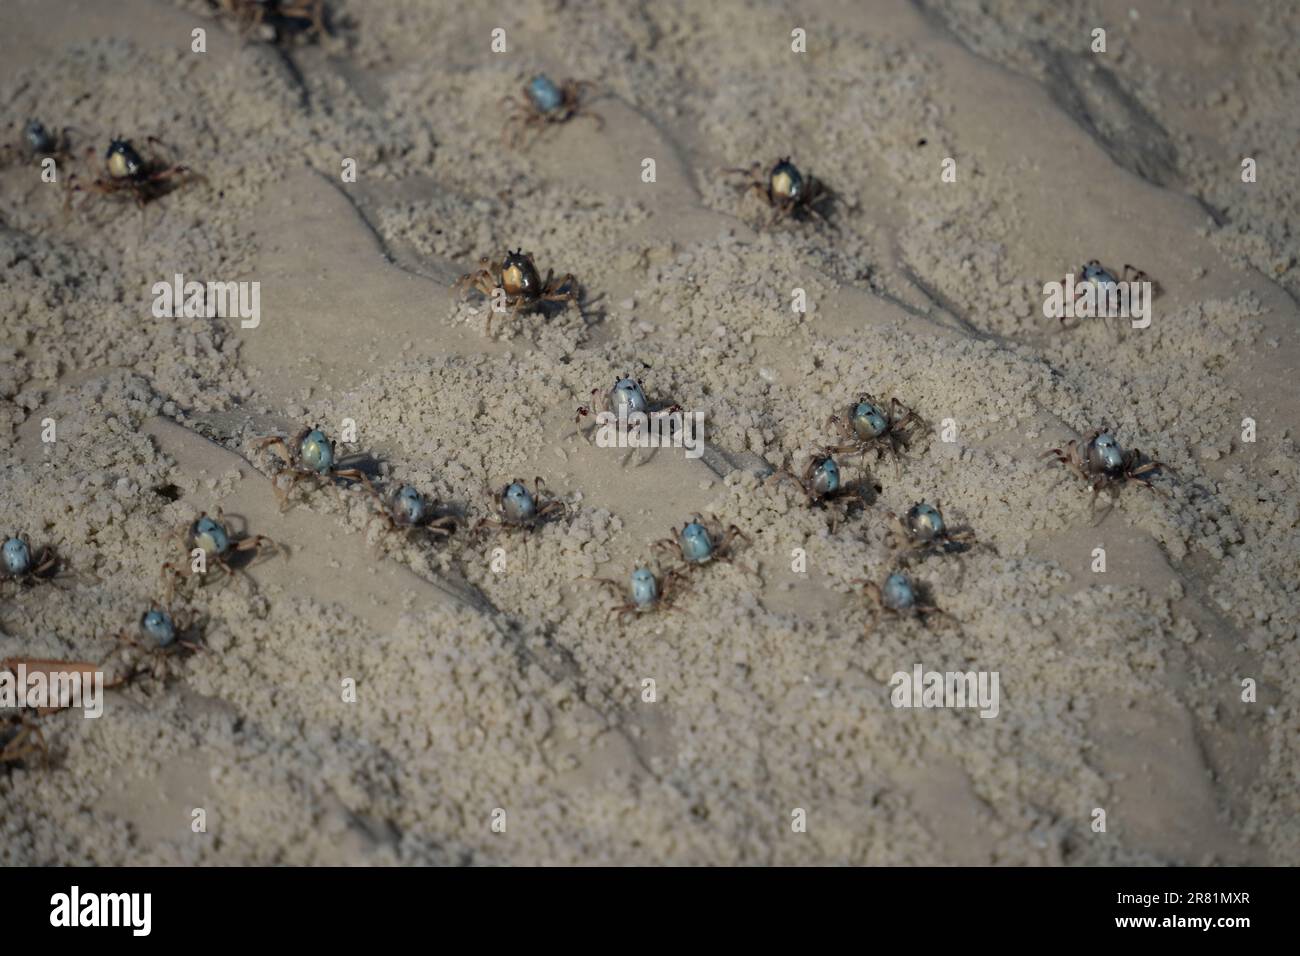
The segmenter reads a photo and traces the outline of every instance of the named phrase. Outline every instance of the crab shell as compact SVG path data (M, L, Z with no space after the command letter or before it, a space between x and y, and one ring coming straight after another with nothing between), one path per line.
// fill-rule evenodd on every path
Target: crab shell
M144 162L138 153L129 142L121 140L115 140L110 143L105 157L106 165L109 175L115 179L134 178L140 175L144 169Z
M640 383L633 378L627 377L616 382L608 394L608 399L611 411L618 414L625 409L624 417L629 416L634 413L644 413L648 406L648 402Z
M501 280L503 289L510 297L523 294L534 295L540 291L541 282L534 265L528 257L518 252L507 253L502 265Z
M392 514L399 524L408 525L419 525L427 515L427 503L423 495L412 486L407 485L401 487L393 497L392 506Z
M819 496L836 493L841 487L841 479L838 466L834 459L828 456L821 456L813 460L814 464L811 483L813 492Z
M24 136L32 152L39 154L44 154L52 152L55 146L54 138L47 130L42 123L37 120L29 120L24 129Z
M204 516L197 520L191 528L191 540L194 547L202 550L209 555L221 556L227 553L231 546L228 532L221 523L210 517Z
M177 636L174 623L167 613L154 607L143 614L140 621L140 630L142 635L152 640L160 647L167 647L175 641Z
M916 538L922 541L932 541L943 536L945 532L944 521L941 514L937 508L925 502L920 502L909 509L907 516L907 524L909 529Z
M880 406L865 401L855 404L851 414L851 423L855 432L861 439L866 440L877 438L889 428L889 415Z
M916 601L915 591L909 578L904 574L895 572L887 578L881 590L882 603L887 607L897 611L906 610L914 606Z
M803 195L804 185L802 176L796 167L786 159L775 165L770 174L770 187L772 195L778 198L797 201Z
M545 75L537 75L532 78L527 87L528 94L535 108L542 113L550 113L559 107L563 100L563 96L559 88Z
M1087 458L1089 466L1095 471L1111 475L1118 474L1124 468L1124 455L1123 450L1114 436L1109 433L1103 432L1094 437L1087 447Z
M526 523L535 517L537 510L535 499L521 483L515 482L506 487L501 496L501 505L502 511L507 521L517 524Z
M334 450L332 444L322 431L314 429L303 438L299 449L299 453L304 466L313 471L323 474L328 472L334 465Z
M32 562L30 550L26 542L16 536L5 541L0 551L5 571L13 577L27 573L31 568Z
M708 560L713 554L714 546L706 528L698 522L692 521L683 527L679 535L679 543L683 556L687 561L698 563Z
M639 607L646 607L655 603L659 596L658 584L652 572L645 568L638 568L632 572L630 579L632 602Z

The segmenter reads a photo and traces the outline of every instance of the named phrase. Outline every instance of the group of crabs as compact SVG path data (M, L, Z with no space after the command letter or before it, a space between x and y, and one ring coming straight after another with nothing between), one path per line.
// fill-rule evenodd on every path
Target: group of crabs
M185 560L162 565L166 604L150 603L133 631L119 635L121 644L146 656L152 666L141 666L139 657L107 686L118 686L149 670L160 677L173 654L201 651L199 616L168 609L178 585L206 578L194 572L214 565L232 578L260 557L281 550L268 537L238 532L220 512L202 515L169 535L181 544ZM315 426L291 437L275 435L257 440L254 450L274 453L273 487L284 509L295 487L306 480L338 489L340 481L361 486L379 506L378 515L392 531L439 540L453 535L462 520L406 483L382 493L362 469L342 467L334 442ZM811 456L801 474L778 468L767 481L794 481L813 508L830 511L832 532L854 507L868 504L881 488L862 479L846 483L834 456L849 454L901 457L918 418L895 397L886 404L864 393L842 415L829 418L841 441ZM963 552L978 544L972 529L948 525L937 503L916 502L902 518L890 513L891 570L882 583L857 581L871 607L868 632L883 613L921 619L944 615L909 573L913 562L929 555ZM627 590L610 578L589 579L616 593L610 613L620 618L672 607L696 569L714 562L731 562L736 542L751 540L740 528L697 515L653 548L676 562L662 572L642 565L631 572ZM503 297L506 310L516 316L577 300L580 288L573 274L542 279L530 253L509 250L498 267L485 256L478 271L461 276L456 285L461 291ZM782 220L830 222L827 215L836 197L822 182L801 172L788 158L728 171L743 177L737 188L760 198L770 212L769 226ZM1090 485L1095 496L1133 481L1151 489L1151 473L1166 466L1121 448L1112 431L1103 427L1048 453ZM84 187L70 176L70 190L129 196L142 207L193 174L186 166L144 158L128 140L114 137L104 155L105 174ZM508 115L502 138L516 145L529 133L581 116L604 122L584 106L589 83L570 80L558 85L538 75L523 88L522 97L503 99ZM494 492L496 515L478 521L474 533L490 528L529 531L566 512L565 503L546 494L541 477L530 488L518 479ZM21 586L54 579L60 561L50 546L35 551L20 533L0 546L0 580ZM249 30L274 21L324 31L320 0L273 3L219 0ZM70 130L53 133L33 119L16 142L0 148L0 159L72 158ZM675 410L651 407L640 381L625 375L606 393L593 389L594 404L578 408L578 420L598 410L657 413ZM0 764L17 761L43 746L38 730L23 717L9 717L0 726ZM0 661L0 669L68 667L94 669L87 663L14 658ZM1091 260L1079 273L1080 282L1115 283L1113 273Z
M918 421L912 411L894 398L886 405L863 393L843 417L831 416L842 443L812 456L800 476L781 468L768 481L794 480L814 507L832 510L831 531L856 502L867 502L879 486L843 481L834 454L875 452L897 456L907 447L909 429ZM890 536L896 567L881 584L859 580L878 620L881 612L925 618L944 613L925 598L906 570L911 558L938 552L963 551L977 543L971 529L948 526L937 504L918 502L901 518L890 513ZM676 554L681 563L658 576L648 567L637 567L630 577L630 600L611 609L614 615L637 614L656 607L669 607L688 579L687 569L715 560L730 560L732 543L748 538L739 528L697 517L655 547ZM520 249L507 252L499 266L484 256L477 271L460 277L456 289L498 299L513 316L547 309L551 303L577 301L580 285L571 273L556 281L552 270L542 279L531 254ZM737 187L767 204L768 227L782 221L815 221L834 227L827 214L837 197L830 188L785 158L727 171L742 177ZM1047 453L1092 486L1094 509L1097 495L1103 490L1114 491L1131 481L1153 489L1151 474L1166 465L1121 448L1112 431L1104 426ZM586 115L603 122L585 109L583 95L589 84L571 80L558 87L544 76L537 76L524 89L522 98L507 100L513 110L506 134L513 142L521 133ZM665 415L677 407L651 409L639 381L624 375L606 395L594 390L603 410ZM1115 272L1090 259L1076 277L1081 287L1088 282L1103 290L1120 282ZM1123 271L1124 281L1144 280L1145 274L1126 264ZM611 579L595 579L623 599L623 587ZM506 490L527 493L518 482ZM579 409L578 419L592 412L585 406ZM493 309L488 310L487 326L490 335Z
M894 397L887 404L864 392L840 415L831 416L827 424L835 429L839 442L810 456L801 474L785 468L773 470L766 483L795 482L810 508L829 513L831 532L856 509L870 504L882 488L865 477L846 482L834 455L893 457L896 466L910 444L912 430L921 422L918 416ZM948 524L938 503L922 501L913 504L902 518L889 511L886 539L891 552L890 569L883 582L857 579L871 611L866 627L868 635L883 614L918 618L923 624L932 616L946 617L911 574L912 565L929 556L962 553L980 545L972 528ZM697 515L671 537L656 542L655 549L672 553L680 562L658 577L649 567L637 567L630 576L630 601L615 606L610 613L621 616L670 606L689 579L689 570L713 561L731 561L733 543L750 538L734 524L724 529L716 518L704 519ZM1113 495L1129 481L1160 492L1151 481L1154 471L1169 467L1156 460L1145 460L1138 449L1123 450L1111 430L1103 427L1046 453L1082 478L1092 488L1094 511L1097 496L1104 490ZM651 412L639 381L625 377L617 381L603 401L606 409ZM617 581L595 579L618 595L623 592ZM589 413L585 406L579 409L579 418Z
M205 178L186 166L161 157L168 147L155 136L144 137L150 146L144 152L126 137L112 136L104 154L102 172L84 185L74 171L65 181L68 188L65 203L70 204L74 194L83 193L129 197L141 208L187 182ZM277 43L294 36L316 37L328 34L324 0L209 0L216 12L230 19L246 37L255 34ZM52 130L36 119L30 119L10 142L0 145L0 165L51 159L60 164L70 164L74 157L73 126ZM88 158L97 152L96 146L87 146L83 155Z

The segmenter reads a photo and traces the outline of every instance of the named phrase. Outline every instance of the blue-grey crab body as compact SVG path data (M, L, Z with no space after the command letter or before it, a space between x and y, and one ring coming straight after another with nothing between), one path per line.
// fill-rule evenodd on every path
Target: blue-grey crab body
M618 581L607 578L590 579L607 588L615 602L608 613L621 619L626 616L637 617L643 614L673 609L674 600L678 593L686 587L685 574L680 568L673 568L658 576L648 567L641 566L633 570L628 580L629 589L625 591Z
M693 521L684 526L678 537L679 544L683 558L689 562L702 563L708 560L713 555L714 547L707 530L701 523Z
M227 530L222 523L208 516L204 515L194 523L191 533L191 542L195 548L201 549L210 557L223 557L229 552L231 545L230 538Z
M831 456L823 456L819 460L815 460L811 475L811 487L814 495L821 497L837 493L841 487L841 481L840 472L837 464Z
M175 642L177 635L177 629L169 614L159 608L151 608L143 614L140 623L140 627L142 634L160 648L168 647Z
M886 432L890 426L890 415L878 405L868 400L857 403L854 407L851 414L851 423L854 431L859 438L865 441L869 441L878 438Z
M625 417L635 413L645 413L648 408L648 402L642 386L640 382L630 377L626 377L617 381L610 391L608 398L611 411Z
M836 429L844 443L830 448L830 452L863 454L875 450L878 459L888 453L897 460L910 443L910 428L915 422L915 414L895 398L891 398L887 406L865 392L846 409L845 417L832 416L827 423Z
M895 572L887 578L881 590L881 600L885 607L895 611L902 611L914 607L917 599L910 579L904 574Z
M579 422L586 416L593 416L597 425L607 422L620 428L626 427L628 433L641 433L643 429L652 426L661 426L665 421L670 429L681 428L683 424L681 417L682 410L679 405L670 403L652 403L647 396L643 382L627 374L621 374L607 391L591 389L591 403L578 407L574 422Z
M45 155L57 152L57 140L40 121L32 119L24 126L24 138L28 147L33 154Z
M147 662L147 667L157 679L164 679L169 672L173 662L203 649L198 643L198 622L185 612L174 612L152 603L141 616L134 632L119 633L117 637L125 649L130 648L135 650L131 663L131 676L144 672L140 661Z
M912 505L902 521L895 515L890 515L893 527L889 539L900 561L906 563L913 557L964 551L978 543L972 530L964 526L951 526L946 522L938 505L922 501Z
M4 571L8 577L17 577L28 574L32 569L32 562L30 548L25 541L17 537L11 537L5 541L0 551L3 559Z
M20 586L27 586L53 577L58 565L57 555L52 547L46 546L33 551L25 535L16 533L4 541L0 548L0 581L14 581Z
M273 487L281 506L281 510L287 510L292 492L299 482L307 480L317 487L328 485L339 493L336 478L359 484L374 498L378 497L367 473L355 467L341 468L334 441L317 427L303 428L291 440L279 435L268 436L253 442L254 451L274 450L278 465L271 476ZM286 475L289 479L286 485L281 481Z
M940 512L936 507L925 502L921 502L912 506L907 513L907 520L908 528L912 535L921 541L929 542L946 535L944 520Z
M865 629L869 634L883 612L892 616L915 617L925 625L932 615L947 619L947 614L922 596L922 590L906 572L897 569L888 575L882 585L867 581L861 581L864 593L868 600L871 613Z
M537 511L536 501L533 496L521 482L513 482L506 487L501 497L501 510L503 515L508 522L514 524L526 524L531 522L535 519Z
M313 429L303 437L299 445L299 452L302 463L310 470L320 474L326 474L333 468L335 459L333 444L320 429Z
M20 134L14 142L0 146L0 162L7 166L10 161L28 161L38 158L53 158L61 164L72 159L72 150L67 127L53 132L37 119L29 119L22 127Z
M1112 477L1121 473L1124 466L1124 453L1116 438L1111 434L1103 432L1095 436L1087 446L1088 462L1093 469Z
M655 604L660 595L658 582L653 572L646 568L638 568L631 573L630 580L630 586L632 601L638 608L647 608Z
M724 529L715 517L706 519L696 515L679 530L674 529L674 537L662 539L655 544L656 549L669 551L682 561L685 568L697 567L715 561L731 561L732 544L738 539L749 540L748 536L733 524Z
M393 508L394 518L399 524L413 526L423 524L429 512L429 508L425 498L418 490L411 486L407 485L401 487L396 494L393 501Z
M1092 306L1092 311L1084 311L1079 317L1090 315L1110 316L1113 310L1121 304L1119 285L1142 283L1151 297L1158 295L1158 285L1150 280L1145 272L1127 263L1120 273L1106 267L1096 259L1086 262L1074 277L1075 293L1076 300L1092 298L1096 304ZM1072 317L1064 309L1059 317L1062 327L1073 327Z
M529 132L538 132L550 125L563 123L577 116L586 116L597 124L597 129L603 128L603 119L585 107L584 100L591 83L570 79L557 84L542 73L532 77L524 86L520 98L502 97L501 104L505 109L506 117L502 132L502 140L509 145L519 145Z
M530 491L522 481L517 479L507 484L494 495L497 514L493 519L485 518L480 520L474 531L481 531L486 525L493 523L502 529L530 531L538 527L554 515L563 515L568 507L560 500L547 497L544 492L545 483L540 477L534 479L534 490Z
M551 113L560 107L563 102L563 95L559 87L546 76L540 74L533 77L528 84L527 91L532 102L538 111L545 114Z
M168 561L162 565L161 572L169 602L177 584L197 577L204 582L213 565L223 570L228 578L238 571L244 572L248 564L255 560L265 549L275 553L278 549L274 541L262 535L240 536L233 533L224 519L223 511L219 507L214 517L202 512L197 519L169 533L169 539L175 540L181 553L177 562ZM203 560L198 563L195 552L201 552Z
M1094 509L1097 494L1102 490L1114 491L1132 480L1163 494L1151 481L1151 472L1158 470L1173 472L1171 467L1157 460L1143 462L1141 452L1136 449L1125 451L1111 430L1104 427L1092 430L1083 440L1073 439L1063 448L1052 448L1045 455L1055 458L1086 481L1092 487Z
M831 454L824 451L811 457L800 476L785 468L776 469L768 480L769 486L785 479L794 482L804 494L810 508L829 513L831 534L835 532L841 521L847 520L855 508L863 506L871 500L872 491L879 493L881 486L872 484L865 474L850 482L845 482L840 466Z
M1082 280L1100 285L1116 285L1119 280L1108 270L1095 260L1084 265L1081 274Z
M431 538L437 536L445 538L453 534L459 520L451 514L439 516L436 509L437 502L427 497L412 485L402 485L380 502L381 508L378 518L384 519L391 530L405 532L410 536L418 536L421 532Z

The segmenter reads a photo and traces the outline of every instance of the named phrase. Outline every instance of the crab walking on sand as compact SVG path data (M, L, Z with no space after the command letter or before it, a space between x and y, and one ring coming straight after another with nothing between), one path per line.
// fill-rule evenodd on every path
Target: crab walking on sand
M1132 481L1167 497L1168 493L1154 485L1151 480L1152 473L1158 470L1177 474L1173 468L1158 460L1144 461L1139 449L1125 451L1110 430L1103 426L1093 430L1081 441L1073 438L1063 448L1054 448L1045 453L1044 457L1052 457L1083 479L1092 489L1092 505L1095 512L1097 495L1105 489L1113 499L1120 489Z
M17 532L0 544L0 582L13 582L19 587L28 587L41 582L52 580L58 566L58 556L52 546L45 546L34 552L25 534Z
M683 569L693 569L712 562L734 563L746 571L750 569L734 561L733 545L741 540L751 544L751 538L733 524L724 528L714 515L706 519L697 514L679 530L675 529L672 537L661 539L655 543L654 549L668 552L681 561Z
M282 510L287 510L292 492L299 482L308 481L319 487L328 485L338 491L337 479L360 483L372 497L378 497L368 475L359 469L340 467L335 442L316 426L302 429L289 441L279 435L267 436L256 441L253 446L254 452L272 451L275 455L276 467L271 480ZM289 479L287 486L282 485L281 480L286 475Z
M181 552L181 560L164 562L161 569L168 599L173 595L176 585L195 578L202 583L206 582L206 574L212 564L219 567L231 578L237 573L246 573L246 566L265 553L278 554L281 550L272 539L262 535L240 535L233 533L222 511L219 507L214 517L202 512L196 520L168 533L168 539L178 544ZM247 562L233 563L246 556Z
M888 538L892 550L899 562L906 563L915 557L963 552L979 543L973 531L965 526L954 526L947 523L938 505L919 501L911 507L903 519L890 512L889 518L892 526Z
M53 159L57 165L67 165L72 159L71 139L69 133L72 127L64 127L56 132L51 132L39 120L31 119L23 126L22 134L14 141L0 146L0 167L8 166L16 162L31 162L46 159Z
M525 85L518 99L510 96L503 97L499 104L506 110L506 120L502 132L502 141L511 146L518 146L530 132L540 134L547 126L562 124L575 117L590 118L596 125L597 132L605 127L603 118L587 109L584 102L592 86L591 82L569 79L557 85L544 74L537 74Z
M493 316L499 311L507 311L513 316L543 309L547 304L576 302L580 291L576 278L570 273L555 281L553 270L548 270L545 280L541 279L531 254L520 249L507 252L499 267L495 266L488 257L481 257L478 271L462 275L453 286L465 296L476 290L489 300L485 330L490 336Z
M456 516L448 514L438 515L436 504L412 485L401 485L379 501L381 510L374 520L382 520L390 532L403 534L410 539L422 537L426 540L445 539L454 533L460 522Z
M830 512L831 532L835 532L840 522L847 520L855 506L862 507L870 502L873 493L878 494L882 486L869 481L865 475L852 482L845 482L840 467L828 450L823 450L819 453L811 456L801 475L797 475L784 468L776 470L766 481L769 486L784 480L793 481L807 497L809 507Z
M140 208L171 191L186 182L203 178L184 165L146 160L128 139L115 138L110 143L104 155L105 174L84 186L77 183L74 176L68 177L72 192L92 192L102 196L129 195ZM157 138L152 136L147 139L152 144L161 144Z
M193 613L176 611L151 603L141 616L134 630L120 633L118 637L122 647L134 652L129 673L132 677L142 672L141 660L147 662L147 669L155 679L161 680L169 674L171 662L179 657L185 657L205 650L199 641L202 624Z
M833 227L824 210L836 197L825 185L810 174L805 176L791 161L789 157L782 157L769 166L757 162L746 168L729 168L728 173L745 177L738 187L743 193L756 195L766 203L771 213L766 225L769 227L784 219L797 220L811 217Z
M898 463L901 455L910 445L912 428L918 421L917 415L895 398L890 399L888 409L869 393L863 393L847 409L843 418L839 415L831 416L827 423L838 431L843 444L831 447L828 453L865 454L875 451L878 460L888 454L895 459L896 472L901 476L901 469Z
M626 592L617 581L607 578L587 579L608 589L614 601L608 612L610 616L616 616L620 621L629 616L634 617L654 611L674 610L674 601L688 586L686 575L680 568L674 568L658 576L649 567L637 567L630 575Z
M503 531L533 531L554 516L563 516L568 510L564 502L547 496L543 479L537 476L534 480L534 490L530 492L522 480L516 479L493 494L496 511L495 515L481 519L473 530L478 533L491 526Z
M899 570L890 573L882 584L860 579L852 583L861 585L864 596L869 604L870 616L866 625L866 635L870 635L883 613L891 616L916 618L924 625L933 617L950 621L951 616L923 597L920 587L906 572Z

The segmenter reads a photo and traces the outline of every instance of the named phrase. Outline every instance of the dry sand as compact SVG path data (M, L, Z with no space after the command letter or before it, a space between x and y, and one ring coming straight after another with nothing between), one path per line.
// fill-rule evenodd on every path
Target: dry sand
M482 5L331 2L338 36L281 54L215 23L200 2L4 0L0 123L12 138L28 116L77 127L78 146L156 134L206 178L147 207L94 199L65 216L62 192L19 165L0 178L0 507L5 529L57 547L67 566L60 584L3 593L0 654L101 660L159 591L168 530L218 506L289 549L237 583L199 588L185 604L205 616L208 651L112 695L99 721L66 712L41 719L51 759L0 769L0 861L7 863L1297 864L1297 782L1300 457L1296 445L1299 12L1291 3L818 2ZM348 417L387 477L431 491L474 520L492 510L484 486L541 474L570 512L536 533L418 548L380 531L362 494L307 494L282 515L252 440L317 422L336 435ZM791 489L759 478L834 439L825 421L863 390L900 398L928 421L901 467L871 464L880 500L836 532ZM917 572L956 626L885 619L872 631L854 580L887 573L886 514L931 498L997 550L927 559ZM712 512L751 535L734 565L704 567L674 612L606 622L607 596L580 578L625 575L694 511ZM641 374L651 395L705 413L710 453L695 461L667 448L639 464L576 433L574 408L625 370ZM460 302L450 284L480 258L521 245L589 290L584 306L483 331L482 304ZM1068 333L1043 316L1041 286L1093 258L1141 266L1164 288L1148 330L1090 322ZM1085 486L1042 453L1100 423L1177 469L1164 497L1131 486L1095 527ZM835 223L763 230L757 200L737 198L722 170L789 154L843 197ZM595 81L605 127L575 119L519 151L501 147L498 101L538 70ZM188 278L260 281L263 323L152 317L150 287L180 271ZM1000 714L892 708L888 680L918 662L931 669L998 671ZM1107 28L1109 53L1088 52L1094 26ZM359 182L340 183L341 158L358 160ZM1241 157L1258 160L1258 183L1240 182ZM208 27L207 53L189 52L194 27ZM489 52L492 28L506 29L508 53ZM942 158L957 159L957 182L940 183ZM790 52L793 28L807 30L808 53ZM789 310L795 287L811 300L806 316ZM1244 417L1257 420L1258 441L1240 441Z

